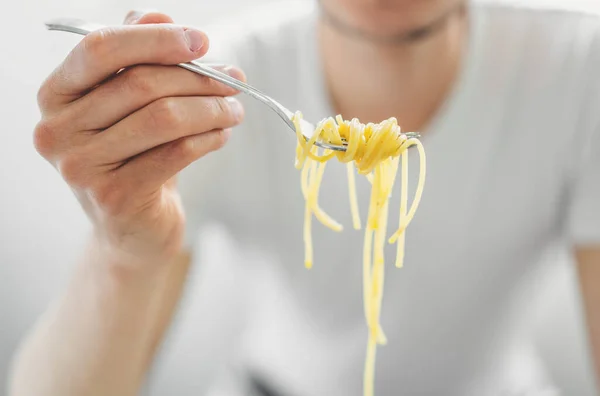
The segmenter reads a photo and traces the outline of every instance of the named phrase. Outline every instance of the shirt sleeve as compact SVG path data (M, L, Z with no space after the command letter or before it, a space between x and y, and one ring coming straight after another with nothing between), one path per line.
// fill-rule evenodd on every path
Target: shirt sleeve
M588 138L583 141L583 148L579 167L576 170L573 181L568 220L568 235L572 243L576 245L595 245L600 244L600 129L596 129Z

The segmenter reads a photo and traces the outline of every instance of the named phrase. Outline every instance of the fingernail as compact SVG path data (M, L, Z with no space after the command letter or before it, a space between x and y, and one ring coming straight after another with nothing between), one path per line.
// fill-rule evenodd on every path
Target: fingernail
M124 20L124 24L133 24L138 20L144 15L144 11L135 10L131 10L126 16Z
M236 99L231 97L227 97L226 100L228 103L233 113L235 118L239 121L243 118L244 112L244 110L242 104Z
M225 73L238 80L242 80L244 77L244 73L239 69L233 66L226 66L223 70Z
M199 31L192 29L185 29L185 39L189 47L192 52L197 52L203 47L204 43L204 34Z
M230 139L228 138L230 137L232 133L232 129L231 128L227 128L223 130L223 134L225 135L226 139Z

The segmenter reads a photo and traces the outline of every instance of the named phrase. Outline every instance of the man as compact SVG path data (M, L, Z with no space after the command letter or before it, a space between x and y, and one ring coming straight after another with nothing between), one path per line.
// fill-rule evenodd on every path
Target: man
M381 322L390 342L377 351L376 395L547 395L559 390L527 347L533 319L536 279L564 255L578 267L592 355L600 362L600 182L600 114L600 18L591 12L562 9L547 5L471 4L463 0L397 1L323 0L317 5L304 1L262 11L262 18L249 17L223 24L211 34L211 60L234 62L246 72L247 80L314 122L337 113L371 123L395 116L404 130L421 130L428 155L428 178L422 205L408 231L405 269L388 271ZM60 171L94 224L94 235L68 289L27 338L15 362L11 395L137 395L174 314L193 256L201 268L226 268L230 280L206 275L203 282L219 282L223 290L206 296L213 311L200 326L225 330L224 321L236 328L221 380L212 387L214 395L360 395L366 335L361 299L361 233L349 230L339 235L315 226L315 267L309 273L302 266L302 202L297 171L292 168L295 138L265 107L215 82L170 65L203 57L208 51L208 36L194 29L173 25L167 15L153 13L129 16L128 26L107 29L87 36L43 84L38 95L43 117L35 132L36 149ZM320 204L347 227L350 223L344 168L332 166L326 175ZM217 222L209 236L226 234L219 243L196 241L199 230ZM369 185L359 185L359 199L365 204ZM241 69L225 67L227 73L244 80ZM177 190L174 178L184 167ZM217 358L196 350L205 360ZM393 252L386 251L388 269Z

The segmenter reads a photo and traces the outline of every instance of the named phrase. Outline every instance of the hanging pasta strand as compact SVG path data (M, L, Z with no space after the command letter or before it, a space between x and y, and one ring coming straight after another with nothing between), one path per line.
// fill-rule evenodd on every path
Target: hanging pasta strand
M363 294L365 319L368 330L368 338L364 374L364 396L374 396L376 346L388 343L380 322L385 274L385 262L384 251L388 222L389 203L399 166L401 170L400 212L398 228L387 241L397 246L395 266L402 267L404 261L405 231L414 217L423 193L426 171L425 151L420 141L402 134L395 118L391 118L378 124L362 124L356 119L347 122L340 116L325 119L319 123L310 139L304 137L300 128L301 113L297 112L293 118L298 142L296 150L296 168L301 169L301 189L305 202L304 226L305 266L310 269L313 264L313 244L311 230L313 216L325 226L335 231L341 231L343 227L326 213L318 204L319 191L327 161L335 158L346 164L353 228L360 229L361 225L356 191L355 168L357 173L365 176L371 185L370 199L364 234L363 257ZM419 176L413 201L408 208L408 148L416 146L419 156ZM345 151L322 150L315 146L317 140L335 145L347 144Z

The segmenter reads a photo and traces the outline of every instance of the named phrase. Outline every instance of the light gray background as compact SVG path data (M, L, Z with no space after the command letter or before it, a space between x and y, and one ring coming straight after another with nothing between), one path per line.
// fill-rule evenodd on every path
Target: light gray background
M51 300L62 288L89 232L87 221L69 190L51 166L37 155L32 146L32 130L39 117L35 100L37 88L44 78L78 41L79 37L64 33L44 31L43 21L52 17L73 16L111 24L119 23L129 9L157 9L171 14L177 22L201 26L227 12L239 11L269 0L71 0L33 1L2 0L3 19L0 23L0 394L4 394L9 359L18 340ZM553 311L545 314L546 320L540 327L538 340L555 379L568 390L567 395L585 395L589 385L572 380L571 373L590 369L574 363L586 348L579 313L579 304L573 270L565 265L549 270L552 299L556 300ZM177 389L171 389L170 394L180 394ZM598 0L586 2L600 4ZM181 384L180 392L186 385Z

